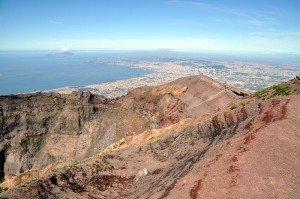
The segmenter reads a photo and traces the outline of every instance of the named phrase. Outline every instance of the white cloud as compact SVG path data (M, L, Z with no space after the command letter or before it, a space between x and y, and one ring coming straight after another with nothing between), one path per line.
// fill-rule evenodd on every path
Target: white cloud
M70 52L70 49L68 48L61 48L60 51L61 52L63 53Z
M48 22L52 24L63 24L61 22L57 21L49 20Z

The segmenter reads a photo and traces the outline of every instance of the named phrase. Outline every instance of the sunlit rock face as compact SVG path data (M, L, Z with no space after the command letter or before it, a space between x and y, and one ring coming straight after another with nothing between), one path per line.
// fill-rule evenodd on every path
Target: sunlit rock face
M202 115L222 107L239 99L240 97L213 80L204 76L191 76L193 77L182 78L170 83L161 86L149 87L143 87L132 90L128 95L114 99L108 99L102 96L92 94L88 92L72 92L71 94L41 93L4 96L0 98L2 121L0 136L3 140L0 145L6 149L6 158L4 166L5 175L10 176L18 175L31 169L40 169L48 165L86 158L102 150L114 142L124 137L141 133L146 130L157 129L178 122L183 119Z
M153 198L176 198L180 195L184 198L250 198L267 198L271 195L289 198L298 198L299 176L298 162L299 158L299 131L300 79L296 78L288 82L268 88L254 94L248 95L204 76L195 76L179 79L171 83L159 86L138 88L133 90L123 97L111 99L85 92L74 92L70 95L48 94L42 93L1 97L2 132L1 151L5 150L4 157L5 164L17 163L15 176L7 174L8 170L4 168L5 180L0 186L12 188L0 196L11 198L36 198L40 197L53 198L66 198L71 195L80 198ZM257 191L247 189L257 183ZM15 186L25 181L28 181L22 186ZM60 161L65 163L55 167Z

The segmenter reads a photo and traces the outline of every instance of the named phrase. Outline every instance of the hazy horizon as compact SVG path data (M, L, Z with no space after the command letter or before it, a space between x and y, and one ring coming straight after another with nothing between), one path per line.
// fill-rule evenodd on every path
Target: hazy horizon
M29 0L25 1L11 0L0 0L0 83L3 94L51 90L66 87L77 90L82 90L112 96L123 95L131 88L148 85L157 85L172 81L178 78L198 74L204 74L223 82L228 82L237 87L255 91L269 85L281 82L299 74L300 56L300 2L296 1L270 0L239 1L235 0L225 3L221 0L153 0L149 1L131 0L112 0L108 1L84 0L73 1L61 0ZM110 84L107 88L102 84Z
M47 0L43 1L31 0L27 1L4 0L0 2L0 50L10 51L19 50L58 50L66 48L73 50L146 50L169 49L175 51L233 53L279 53L300 54L300 30L299 26L300 18L300 1L243 1L232 1L224 3L220 0L209 1L205 0L198 1L194 0L164 0L142 1L135 0L129 1L112 0L108 2L98 1L69 1Z

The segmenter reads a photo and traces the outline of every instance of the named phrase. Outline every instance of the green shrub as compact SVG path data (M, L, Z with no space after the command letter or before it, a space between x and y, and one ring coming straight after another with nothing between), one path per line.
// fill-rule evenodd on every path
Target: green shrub
M241 105L244 106L249 105L251 103L248 101L246 102L242 102Z
M0 187L0 193L3 193L7 191L8 189L8 187L3 187L5 188Z
M254 96L258 98L259 99L264 98L268 96L268 90L267 89L263 89L259 91L258 90L255 94L254 92Z
M41 148L42 142L42 138L37 138L37 139L32 141L32 144L35 149L38 150Z
M69 166L72 168L76 168L80 162L76 161L75 161Z
M26 148L30 145L30 141L29 138L25 138L27 139L22 139L20 143L21 147Z
M154 136L149 139L150 140L156 139L155 138L155 136Z
M42 138L38 138L34 139L26 138L27 139L22 139L20 143L20 146L24 148L29 148L27 147L32 146L35 150L39 150L41 148L42 142Z
M238 107L234 104L230 106L231 111L232 110Z
M55 156L51 155L53 154L48 153L47 154L49 161L54 162L55 160Z
M289 84L285 83L284 83L277 85L273 86L273 90L274 90L273 94L274 96L281 95L290 95L292 92Z

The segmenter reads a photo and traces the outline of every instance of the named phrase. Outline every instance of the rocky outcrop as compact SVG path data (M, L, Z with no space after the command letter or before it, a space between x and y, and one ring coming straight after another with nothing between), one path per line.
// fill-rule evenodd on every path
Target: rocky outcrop
M270 197L299 198L298 164L299 156L299 108L300 101L298 84L293 81L288 84L294 91L288 95L274 95L276 87L266 89L269 99L259 99L255 96L244 98L233 106L226 106L217 111L200 117L184 119L177 123L166 126L159 129L149 130L139 134L127 137L112 145L102 152L88 159L70 164L65 167L56 169L53 173L49 173L40 179L9 190L3 196L11 198L23 197L28 198L42 197L49 198L188 198L266 198Z
M30 170L39 170L48 166L87 158L99 152L123 137L133 136L148 130L158 129L178 122L184 119L203 115L211 111L216 110L236 101L240 98L220 84L204 76L196 76L181 79L162 86L137 88L132 91L126 96L114 99L107 99L102 96L94 95L88 92L74 92L68 95L53 93L41 93L5 96L0 96L0 151L1 165L0 181L14 179L15 176Z
M300 105L300 86L298 78L291 81L268 88L235 102L235 104L219 107L217 111L205 113L199 111L199 117L181 118L178 123L168 124L162 120L160 124L165 124L161 128L149 129L139 134L128 136L111 145L97 155L59 167L55 167L51 172L42 171L28 172L19 177L19 180L25 179L29 180L38 176L38 180L31 181L7 191L2 196L10 198L136 198L249 198L299 198L299 151ZM129 94L132 101L124 101L123 108L135 101L138 111L142 107L149 114L157 113L155 109L167 101L171 109L167 107L157 115L175 112L172 111L183 101L177 95L169 93L168 87L156 87L154 92L138 89ZM187 87L184 92L176 87L175 92L184 95L191 96L191 93L186 93L193 86ZM179 112L185 114L190 104L185 103ZM155 93L160 93L158 98L152 95ZM176 95L176 99L165 100Z

